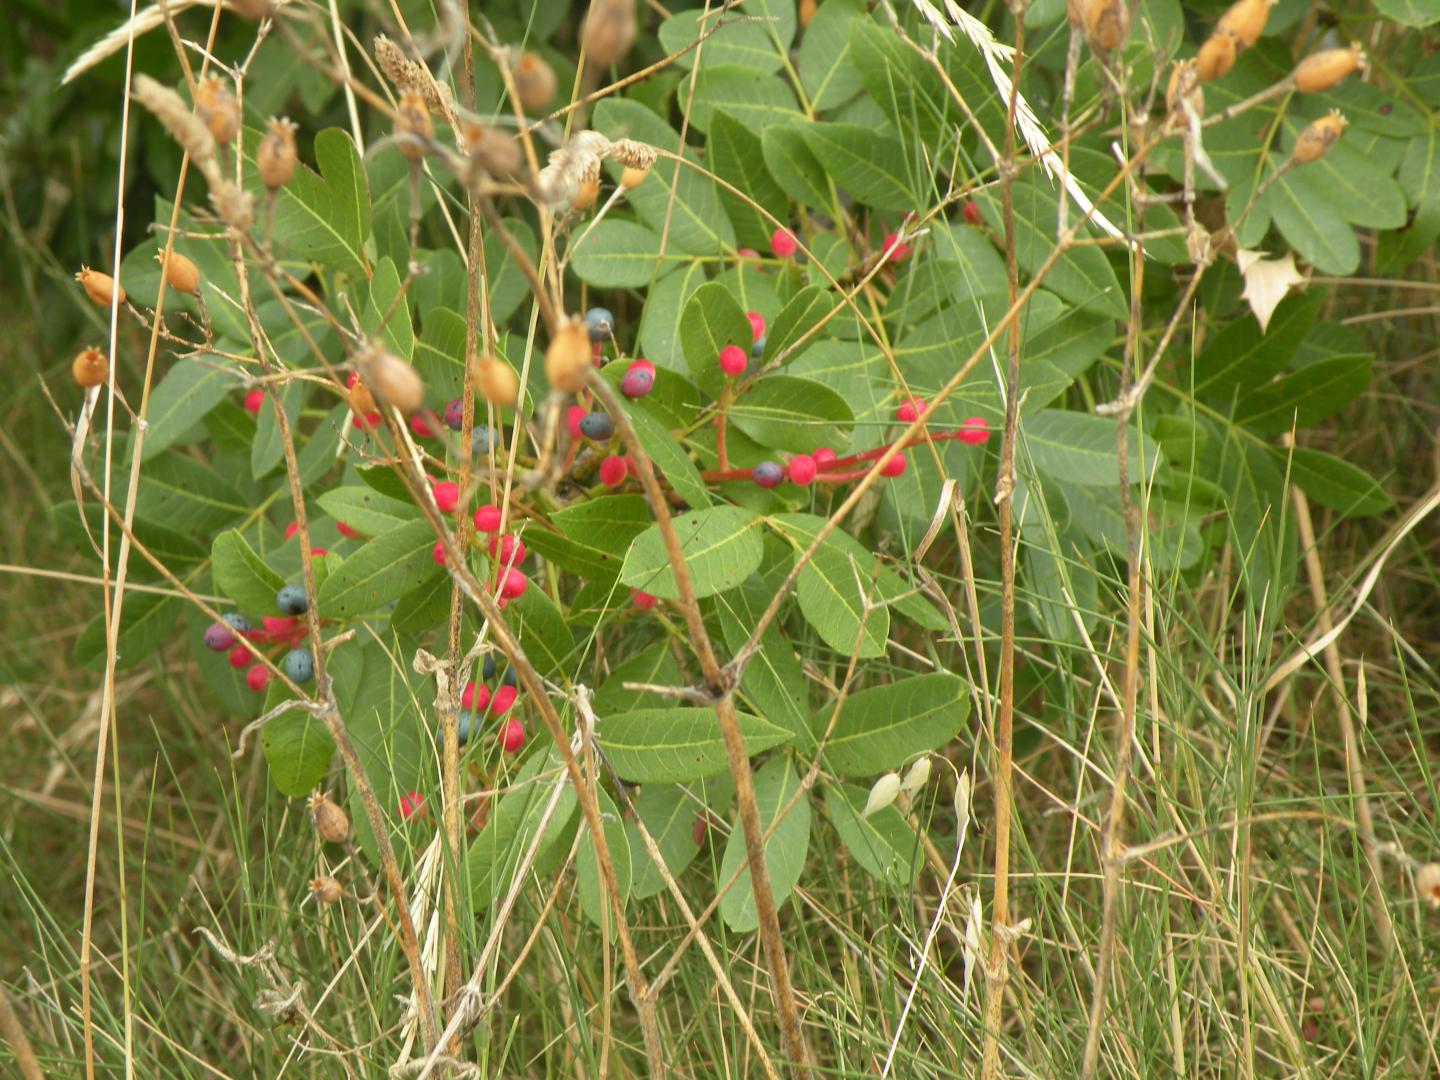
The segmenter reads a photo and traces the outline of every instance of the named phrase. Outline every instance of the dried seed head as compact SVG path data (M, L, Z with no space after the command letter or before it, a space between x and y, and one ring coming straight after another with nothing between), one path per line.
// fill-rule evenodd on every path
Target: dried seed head
M1173 115L1187 110L1197 116L1202 115L1204 110L1203 88L1197 70L1197 61L1192 59L1174 62L1167 87L1166 96L1167 111Z
M538 112L544 110L553 99L558 88L558 82L553 68L539 55L533 52L526 52L520 56L513 69L513 76L520 104L527 112Z
M194 294L200 285L200 271L192 261L179 252L172 249L168 261L162 248L157 254L156 259L161 265L168 286L182 293Z
M1440 863L1425 863L1415 873L1415 886L1419 897L1432 907L1440 908Z
M1304 129L1297 139L1292 152L1293 160L1299 164L1309 164L1325 156L1349 124L1337 110L1333 110L1328 114L1313 122Z
M436 81L426 66L408 57L399 45L384 35L378 35L373 42L373 50L378 65L395 88L402 93L412 91L420 94L429 110L442 115L448 113L451 97L449 87Z
M343 843L348 839L350 832L350 822L346 812L321 791L311 796L308 805L317 835L322 842L331 843Z
M1237 44L1235 39L1228 31L1216 31L1201 47L1196 58L1196 71L1201 81L1208 81L1223 77L1230 71L1234 64L1237 53Z
M218 76L210 76L197 85L195 92L196 114L205 125L216 143L228 144L240 130L241 120L239 105L231 91Z
M1085 0L1083 15L1085 32L1092 49L1104 53L1118 49L1125 41L1130 31L1130 10L1125 0Z
M410 161L418 162L425 156L434 138L434 126L423 96L415 90L403 92L399 100L395 125L395 132L400 150Z
M622 59L632 46L636 35L635 0L594 0L586 17L581 36L585 58L589 64L599 68L606 68Z
M320 876L313 879L310 884L310 893L317 903L324 905L332 904L342 896L343 889L339 881L330 876Z
M87 267L83 268L74 276L84 289L88 297L96 304L103 307L110 307L113 301L120 304L125 303L126 295L124 288L108 275Z
M229 0L229 7L239 16L256 22L273 14L276 7L274 0Z
M523 168L523 152L517 139L507 131L485 125L474 119L464 122L462 133L465 148L475 169L482 173L501 178L515 175Z
M513 407L518 397L519 387L518 376L508 364L494 356L482 356L475 359L473 367L473 383L482 397L497 408Z
M1278 0L1238 0L1223 14L1217 24L1217 32L1223 31L1230 34L1234 39L1238 49L1244 49L1254 44L1264 32L1270 10Z
M536 187L540 200L554 211L572 205L583 181L591 175L598 177L600 161L611 149L611 144L607 137L595 131L585 130L576 134L562 147L550 153L547 164L536 178Z
M413 366L402 359L380 349L376 349L356 361L366 371L365 384L357 380L356 387L369 383L372 393L382 403L396 407L403 413L408 414L417 410L423 405L424 391L423 381Z
M621 186L627 189L633 189L645 180L657 157L655 148L645 143L630 139L623 139L611 144L610 155L623 166L620 182Z
M591 365L591 348L585 324L582 319L568 319L558 328L547 349L545 357L545 367L547 379L554 388L566 393L576 393L584 387L588 371Z
M214 172L215 142L208 127L192 111L177 92L142 73L134 78L133 96L156 117L181 147L208 177Z
M267 133L261 140L256 152L257 169L264 185L272 191L286 185L293 176L297 161L295 137L297 126L287 118L272 118L269 122Z
M77 384L86 389L103 384L108 380L108 365L105 354L97 348L89 347L77 354L72 363L72 375Z
M1360 45L1356 43L1349 47L1325 50L1303 59L1293 73L1296 89L1303 93L1320 93L1332 88L1356 71L1367 67L1367 59Z
M254 221L254 198L251 193L243 190L227 178L222 178L211 184L210 201L220 219L239 232L246 232Z

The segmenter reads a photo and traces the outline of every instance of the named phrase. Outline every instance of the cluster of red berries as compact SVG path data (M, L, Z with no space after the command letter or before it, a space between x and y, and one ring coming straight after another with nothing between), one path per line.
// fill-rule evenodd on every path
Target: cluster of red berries
M526 547L519 537L512 533L500 534L503 514L495 504L486 504L475 510L473 517L473 524L477 534L490 536L486 546L495 570L494 585L497 595L497 604L503 609L509 601L517 599L525 593L529 584L528 576L517 566L526 558ZM446 481L432 484L432 490L438 510L448 515L455 513L459 506L460 494L458 484ZM439 566L446 563L445 541L437 540L432 550L432 557Z

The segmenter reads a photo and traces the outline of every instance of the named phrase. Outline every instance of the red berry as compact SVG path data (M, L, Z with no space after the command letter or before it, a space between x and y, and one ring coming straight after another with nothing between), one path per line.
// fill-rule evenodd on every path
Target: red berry
M747 248L740 248L736 253L738 258L742 260L760 260L760 255L755 249Z
M881 475L887 477L896 477L902 474L906 468L906 460L903 454L898 453L881 468Z
M409 821L418 817L423 817L424 811L424 797L417 792L409 791L399 800L399 808L402 819Z
M963 443L970 445L980 445L986 442L989 436L988 422L983 418L977 416L968 418L962 422L959 432L959 440Z
M291 635L297 628L297 617L263 616L263 632L268 639L278 639Z
M446 555L445 546L443 540L437 540L432 549L432 558L435 563L442 566L446 564Z
M522 562L526 555L526 549L523 543L513 533L502 536L497 535L491 538L488 547L491 557L503 565L512 566Z
M894 263L902 261L911 254L912 249L909 244L899 243L899 235L893 232L886 235L883 242L882 249L886 254L887 261Z
M697 847L703 846L707 836L708 830L708 816L703 814L697 816L692 826L692 839Z
M237 669L246 667L251 661L251 653L242 645L236 645L229 654L228 661L231 667Z
M835 452L828 448L822 447L816 449L811 455L818 467L828 464L835 461L837 456Z
M257 663L246 672L246 682L251 690L258 693L265 690L270 680L270 672L264 665Z
M311 548L310 555L311 558L323 557L328 553L328 549L316 546Z
M501 585L501 594L506 599L517 599L522 596L528 587L528 578L521 570L511 568L506 574Z
M249 391L246 395L244 401L244 406L247 411L253 415L258 415L265 398L264 390L256 388Z
M920 414L924 413L926 408L925 402L915 397L910 397L900 404L896 412L897 421L908 424L914 422Z
M489 703L489 711L498 717L508 712L515 702L518 695L517 687L508 685L501 685L494 693Z
M287 541L296 535L299 529L298 521L291 521L286 527L284 533L284 537Z
M754 342L758 342L765 336L766 322L763 316L758 313L750 310L746 315L752 330L752 337Z
M577 405L569 406L566 414L568 431L571 438L577 440L581 438L580 421L589 413L584 407Z
M503 724L500 730L499 740L502 748L506 753L516 753L525 745L525 732L523 724L517 719L512 719Z
M358 430L373 430L378 428L382 422L381 414L378 412L372 412L364 416L357 414L352 414L352 426Z
M632 604L638 609L642 611L648 611L654 608L657 602L657 597L651 594L641 591L632 589Z
M627 367L627 373L634 371L645 371L653 378L656 372L654 364L646 359L642 358L638 358L631 362Z
M474 515L473 522L476 530L483 533L494 533L499 531L502 516L500 508L492 504L488 504L478 508Z
M354 539L359 538L360 533L352 527L345 523L337 521L337 529L341 535L347 538Z
M601 462L599 470L599 478L601 483L609 487L615 487L624 481L628 473L628 468L624 458L618 455L610 455Z
M490 702L491 695L489 689L483 684L472 681L466 683L461 699L462 708L474 711L483 711Z
M718 363L722 371L728 376L734 377L743 373L747 365L747 358L745 352L740 347L733 345L728 345L721 350L718 357Z
M798 486L807 486L813 482L818 470L815 459L811 456L801 454L791 459L788 466L788 476L791 482Z
M794 255L798 246L795 236L789 229L779 228L772 233L770 240L772 252L780 258L788 258Z
M346 384L347 389L353 388L358 380L358 372L352 371L347 375Z
M962 211L964 220L969 224L973 226L978 226L982 224L982 216L977 202L973 199L966 202Z
M418 413L413 415L409 418L409 423L413 433L420 438L428 438L434 436L434 431L428 421L423 414Z
M460 493L458 483L445 481L433 485L433 492L436 504L440 512L448 514L454 512L459 503Z

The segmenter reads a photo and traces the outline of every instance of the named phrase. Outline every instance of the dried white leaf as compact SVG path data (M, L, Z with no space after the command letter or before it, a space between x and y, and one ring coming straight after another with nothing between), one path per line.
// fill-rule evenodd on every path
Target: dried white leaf
M930 776L931 770L931 761L927 755L914 762L907 771L901 783L901 790L908 795L912 795L925 786Z
M901 791L901 778L895 773L891 772L883 775L875 782L870 791L861 817L866 818L892 804Z
M1237 262L1245 282L1242 298L1246 300L1264 333L1276 308L1293 286L1303 284L1306 279L1295 267L1293 252L1276 259L1266 258L1264 252L1241 250L1237 252Z
M963 937L964 942L962 1000L968 999L974 968L980 960L982 953L983 912L978 894L972 894Z

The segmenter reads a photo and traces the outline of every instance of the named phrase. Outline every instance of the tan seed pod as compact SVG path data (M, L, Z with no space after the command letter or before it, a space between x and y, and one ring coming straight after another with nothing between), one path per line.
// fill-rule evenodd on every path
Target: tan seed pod
M367 416L371 413L376 411L376 403L373 395L363 379L357 378L354 383L349 389L347 397L352 412L361 416Z
M476 389L486 401L498 408L513 407L517 400L519 391L519 377L508 364L494 356L481 356L474 361L473 380Z
M322 792L318 792L311 796L308 805L317 835L322 842L331 843L344 843L350 835L350 821L345 811Z
M1319 93L1331 89L1357 70L1364 68L1366 64L1365 54L1358 43L1346 48L1325 50L1305 58L1296 68L1293 74L1296 89L1303 93Z
M566 393L577 393L584 387L591 364L591 348L585 323L578 319L568 319L558 328L547 349L545 357L545 367L547 379L554 388Z
M581 179L571 203L572 208L578 211L588 210L596 204L599 195L600 185L598 175Z
M1298 164L1307 164L1321 159L1335 143L1349 124L1337 110L1332 110L1329 114L1309 124L1298 137L1292 152L1292 158Z
M1415 878L1416 891L1420 898L1432 907L1440 908L1440 863L1425 863L1416 871Z
M1109 52L1121 47L1128 36L1130 28L1130 13L1126 0L1085 0L1083 15L1085 32L1092 49L1102 52Z
M197 85L195 93L196 112L217 143L225 144L231 141L240 130L241 118L239 107L234 95L218 76L210 76Z
M325 905L332 904L340 898L343 893L343 889L339 881L330 876L320 876L313 879L310 884L311 895L318 904Z
M168 286L182 293L194 294L200 285L200 270L188 257L172 249L168 261L162 248L157 254L156 259L161 265Z
M1217 25L1217 32L1227 32L1233 37L1238 49L1244 49L1254 44L1264 32L1270 11L1278 0L1238 0L1222 15Z
M105 354L95 347L89 347L79 352L72 362L72 376L77 384L86 389L106 383L108 379L108 365Z
M538 112L546 109L553 99L558 89L558 82L553 68L540 56L533 52L525 52L514 65L513 76L520 104L528 112Z
M586 62L598 68L606 68L622 59L632 46L636 35L635 0L594 0L586 17L581 36Z
M89 298L96 304L103 307L110 307L113 301L124 305L126 298L126 293L123 287L107 274L82 266L82 270L75 275L77 281L81 284Z
M517 139L507 131L471 120L465 123L462 130L465 146L473 165L486 174L502 178L511 176L521 171L524 159L521 147Z
M797 20L801 29L807 28L817 11L817 4L816 0L800 0L797 10Z
M1235 39L1228 31L1217 31L1203 43L1196 57L1196 71L1201 81L1209 81L1220 78L1227 74L1233 66L1237 55L1237 44Z
M257 169L262 181L269 190L273 191L287 184L293 176L297 161L295 134L298 126L286 118L272 118L269 122L267 133L262 137L256 152Z
M412 161L418 162L425 156L434 137L433 122L422 94L415 91L406 91L399 99L395 127L399 147L404 155Z
M411 364L387 352L376 349L363 364L369 370L366 379L373 394L381 401L398 409L407 415L420 409L424 402L424 388L422 378ZM364 385L357 380L357 386Z

